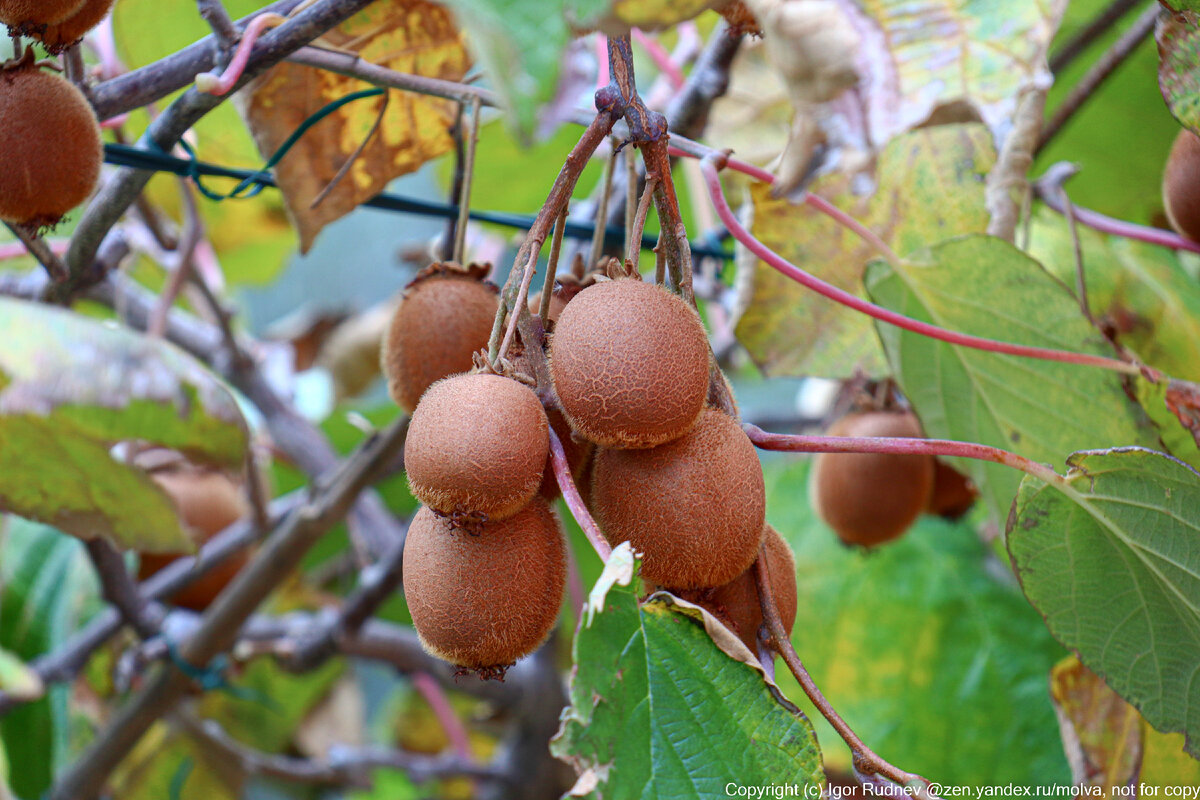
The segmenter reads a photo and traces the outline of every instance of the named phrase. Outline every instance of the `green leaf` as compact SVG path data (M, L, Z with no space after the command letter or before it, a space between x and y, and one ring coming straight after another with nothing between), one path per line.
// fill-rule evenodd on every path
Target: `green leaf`
M574 28L584 30L600 27L611 35L627 31L632 27L650 30L671 26L690 19L711 8L717 8L726 4L727 0L568 0L562 6Z
M1010 574L970 526L923 517L901 539L871 551L845 548L810 508L806 489L811 459L787 457L788 466L767 465L768 519L793 547L797 568L798 612L792 639L799 655L830 702L873 750L895 765L948 785L1048 785L1068 783L1069 776L1046 683L1046 673L1064 654L1020 592ZM815 717L827 765L848 771L849 755L825 721ZM779 683L788 697L804 696L780 665Z
M86 623L100 606L94 572L81 543L52 528L15 517L5 517L3 528L3 542L0 548L0 647L27 661L55 649L74 631ZM22 766L11 775L12 788L21 797L39 797L49 786L55 772L67 763L71 756L70 742L69 685L50 686L47 698L18 708L0 720L0 733L10 762Z
M1200 755L1200 636L1200 474L1169 456L1138 448L1073 453L1066 478L1051 485L1029 476L1022 482L1006 532L1008 549L1027 597L1044 617L1051 632L1161 732L1185 732L1189 754Z
M80 538L107 537L120 546L148 551L177 552L192 547L167 496L143 472L122 464L110 454L111 445L124 440L139 440L181 450L196 460L231 466L240 464L248 441L245 424L230 392L199 363L170 344L56 308L0 298L0 326L9 333L0 361L0 509L49 523Z
M44 686L40 676L26 665L23 659L6 650L0 648L0 689L15 697L30 700L38 698L44 693Z
M1090 310L1098 320L1105 320L1117 333L1120 344L1133 350L1143 361L1181 380L1200 381L1200 284L1183 260L1190 257L1169 249L1121 237L1108 236L1081 225L1077 227L1083 259ZM1066 218L1043 206L1033 215L1027 252L1066 285L1075 286L1076 262L1073 241Z
M1058 463L1064 454L1082 449L1122 445L1158 446L1156 433L1139 407L1127 397L1119 375L1102 369L987 352L948 344L877 322L879 334L902 389L916 409L927 436L984 444L1018 453L1036 461ZM1087 322L1070 292L1025 254L998 238L971 236L945 242L903 264L898 270L880 262L871 265L866 283L874 300L887 308L942 327L1002 341L1087 353L1113 355L1103 337ZM973 478L994 521L1004 520L1020 482L1020 473L1008 467L975 460L956 459L956 467Z
M1156 29L1156 37L1160 57L1159 84L1163 96L1173 116L1183 125L1200 135L1200 27L1197 10L1193 9L1164 17Z
M454 11L459 22L468 32L472 49L508 109L510 125L527 141L536 125L539 108L552 98L557 85L561 58L572 36L560 4L522 0L447 0L446 4Z
M639 607L635 591L627 586L612 586L605 596L594 591L590 608L604 604L581 623L574 645L575 667L571 681L571 703L551 747L555 755L575 765L592 797L614 800L648 797L701 798L724 796L727 784L773 784L783 779L817 788L825 785L820 755L810 722L753 668L726 655L713 643L694 614L659 598Z
M985 231L989 220L984 201L984 177L996 161L988 129L980 125L949 125L918 130L895 139L881 152L872 195L856 191L858 181L840 172L818 180L812 190L860 220L902 255L953 235ZM859 369L879 377L886 374L887 367L869 318L819 296L759 262L753 274L746 311L739 318L735 333L759 366L772 374L849 376ZM765 185L752 186L753 233L777 253L840 288L861 294L864 267L877 253L854 234L827 217L785 198L773 198Z
M1159 0L1159 2L1174 11L1187 11L1200 12L1200 0Z
M1195 469L1200 470L1200 448L1191 432L1182 425L1179 418L1168 406L1166 401L1169 385L1165 380L1155 383L1139 378L1134 384L1138 400L1157 427L1162 446L1155 449L1162 449L1187 463Z

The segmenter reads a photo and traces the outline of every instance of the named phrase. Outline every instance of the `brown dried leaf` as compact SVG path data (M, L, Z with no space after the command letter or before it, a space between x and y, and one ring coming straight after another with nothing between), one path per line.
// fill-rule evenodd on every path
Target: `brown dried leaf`
M276 167L276 178L301 238L301 252L307 252L322 228L382 191L392 179L416 170L427 161L448 151L453 143L449 130L457 116L455 102L404 92L392 91L378 129L345 175L315 209L310 206L369 135L382 109L383 97L360 100L347 104L313 126ZM462 36L449 12L442 6L422 0L384 0L369 6L320 40L323 46L355 53L367 61L405 73L458 81L471 65ZM239 97L243 115L263 156L270 157L307 118L331 102L368 87L360 80L285 62L258 79Z
M1112 791L1117 787L1137 786L1141 767L1143 750L1143 728L1141 715L1073 655L1057 664L1051 671L1050 686L1053 704L1058 716L1065 749L1076 786L1101 787L1105 797L1121 795Z

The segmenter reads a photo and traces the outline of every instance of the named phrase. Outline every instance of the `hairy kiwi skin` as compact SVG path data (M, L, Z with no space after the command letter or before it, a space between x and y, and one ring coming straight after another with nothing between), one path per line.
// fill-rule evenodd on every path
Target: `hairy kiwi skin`
M502 521L487 523L477 535L456 529L425 506L418 511L409 528L403 563L403 582L405 597L422 644L428 652L455 665L482 670L509 665L538 648L552 630L562 604L566 575L566 545L558 521L545 501L537 498L514 516Z
M36 35L50 53L56 54L61 52L78 41L101 22L111 9L116 0L85 0L81 8L74 14L56 24L50 24L44 32Z
M198 547L251 511L241 486L224 473L188 467L153 473L152 478L171 498L190 536ZM243 550L227 559L221 564L181 590L170 599L174 605L202 612L250 559L249 551ZM143 553L140 558L138 580L146 580L184 554L157 554Z
M687 434L704 407L709 381L709 345L698 315L687 303L660 286L625 278L598 283L583 290L565 306L556 322L550 345L551 374L562 409L574 428L591 441L608 448L651 448Z
M896 539L906 531L928 505L934 482L934 457L927 455L905 455L866 453L821 453L815 459L810 478L810 492L815 510L846 544L870 547ZM827 433L832 436L922 438L923 434L916 416L907 412L867 412L847 415L833 424Z
M640 450L598 449L591 472L591 511L611 545L630 540L634 550L643 554L642 575L645 580L663 586L690 589L721 586L745 571L755 560L763 536L765 507L764 481L756 452L736 421L716 409L705 409L689 434L656 448Z
M757 634L764 621L755 578L755 567L753 566L730 582L714 589L690 590L672 590L684 599L706 608L731 629L754 655L758 655ZM773 599L785 629L790 636L794 626L797 609L797 588L794 558L790 548L777 531L768 524L764 532L764 547Z
M436 270L436 265L429 274L420 276L407 287L386 334L382 354L382 366L392 398L404 411L414 411L423 393L435 382L443 378L471 370L473 353L487 346L499 301L497 287L469 275Z
M1200 138L1187 129L1182 129L1175 139L1165 167L1162 188L1163 201L1168 220L1178 234L1194 242L1200 242Z
M101 137L97 121L88 102L77 88L63 78L30 66L0 72L0 220L35 229L57 224L67 212L86 201L98 182L103 156Z
M534 391L512 379L490 374L472 374L449 377L431 386L414 412L405 444L405 467L413 495L440 514L461 514L487 520L499 520L512 515L533 498L541 485L549 451L548 419Z
M968 477L940 459L935 459L934 485L926 511L949 520L957 520L966 514L973 506L979 494Z
M38 27L61 22L77 12L83 4L83 0L0 0L0 21L19 33L26 33L37 29Z

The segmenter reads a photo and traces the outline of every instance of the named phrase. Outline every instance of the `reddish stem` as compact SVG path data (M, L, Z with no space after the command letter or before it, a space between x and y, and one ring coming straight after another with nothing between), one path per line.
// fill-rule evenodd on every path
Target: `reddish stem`
M952 344L960 345L984 351L1103 368L1134 375L1141 374L1142 370L1136 365L1113 358L1002 342L948 330L932 324L910 318L869 302L822 280L795 266L763 244L743 227L728 205L720 182L717 166L711 158L701 160L701 167L710 198L719 216L734 237L762 260L781 273L817 293L854 310L909 331ZM814 206L827 213L833 207L822 201ZM843 225L850 218L839 212L835 218ZM896 256L885 248L882 253L896 264ZM866 240L872 243L878 238L873 235ZM855 223L856 233L862 227Z
M875 754L849 726L823 694L803 664L791 643L773 597L767 568L764 547L754 565L754 576L764 620L771 635L773 649L780 655L810 700L852 750L855 770L866 775L880 775L902 787L911 788L912 796L923 800L936 800L936 796L930 789L928 780L896 767ZM904 793L897 793L896 797L904 797Z
M609 68L608 55L608 38L603 34L597 34L595 41L596 53L598 65L597 90L601 89L609 85L611 80Z
M686 79L679 67L673 60L671 56L660 43L638 28L632 28L632 38L642 46L655 64L668 78L675 89L680 89L685 85Z
M590 514L574 482L564 448L552 427L549 431L551 461L555 476L564 500L569 509L597 553L603 561L607 561L611 553L611 548Z
M434 678L426 672L415 672L410 677L411 682L432 710L447 736L455 753L466 762L474 763L467 731L461 720L454 711L446 694Z
M1072 210L1076 221L1099 232L1178 250L1200 253L1200 245L1182 237L1171 231L1146 226L1110 217L1095 211L1072 204ZM1060 197L1054 197L1056 193L1046 192L1041 195L1043 201L1051 208L1061 214L1066 214L1066 209Z
M940 439L927 439L892 437L841 437L794 435L767 432L750 423L743 423L743 428L751 442L761 449L774 451L816 453L878 453L904 455L954 456L987 461L1011 467L1032 475L1046 482L1057 483L1062 479L1047 466L1011 452L979 444Z
M199 91L217 96L224 96L236 85L243 73L258 37L268 29L282 24L287 21L285 17L274 13L265 13L257 16L247 24L233 56L225 70L219 75L212 72L201 73L196 76L196 87Z

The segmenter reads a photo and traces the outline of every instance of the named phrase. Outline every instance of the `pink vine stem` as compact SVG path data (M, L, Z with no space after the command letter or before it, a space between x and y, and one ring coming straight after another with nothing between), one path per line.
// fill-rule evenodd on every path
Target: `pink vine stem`
M609 84L611 79L610 77L608 57L608 38L603 34L597 33L595 40L595 45L598 69L597 80L597 89L603 88Z
M611 548L590 514L574 482L563 446L555 431L551 428L549 432L551 463L564 500L567 506L601 559L606 562L611 554Z
M468 763L474 763L467 731L461 720L454 711L446 694L432 676L424 672L417 672L410 675L410 680L434 713L447 736L453 749L458 756Z
M945 342L989 352L1102 368L1133 375L1143 374L1143 368L1116 358L1008 343L948 330L932 324L916 320L874 304L824 281L792 264L766 246L743 227L730 208L721 186L716 159L706 157L701 160L701 168L709 195L719 217L734 237L758 257L782 274L825 297L854 310L903 329ZM812 193L806 193L805 203L830 216L859 235L878 250L893 266L900 263L895 253L880 239L851 217ZM765 182L773 182L773 176L759 168L729 159L725 165Z
M925 439L890 437L843 437L792 435L767 432L749 422L741 425L753 444L760 449L785 452L822 453L876 453L900 455L920 455L955 456L987 461L1018 469L1047 483L1058 484L1062 481L1061 477L1047 466L1011 452L979 444L940 439Z
M1092 210L1072 204L1072 208L1076 221L1099 232L1177 250L1200 253L1200 245L1182 237L1171 231L1146 226L1110 217ZM1042 192L1041 198L1050 208L1061 214L1066 213L1060 197L1056 197L1057 192Z
M197 89L202 92L218 96L226 95L241 78L257 39L268 29L283 24L287 18L275 13L265 13L257 16L247 24L233 56L225 70L219 75L212 72L201 73L196 76L195 83Z
M28 250L21 241L0 243L0 261L4 261L31 255ZM55 255L61 257L65 255L69 246L69 240L54 239L45 241Z
M668 78L676 90L682 88L686 79L679 67L674 61L671 56L657 40L650 37L640 29L635 27L631 31L633 40L637 41L645 50L655 64Z

